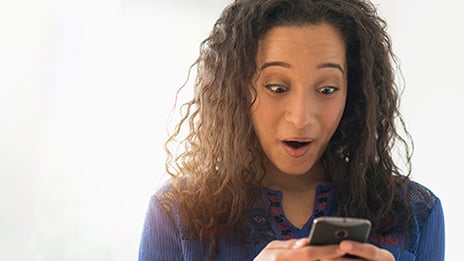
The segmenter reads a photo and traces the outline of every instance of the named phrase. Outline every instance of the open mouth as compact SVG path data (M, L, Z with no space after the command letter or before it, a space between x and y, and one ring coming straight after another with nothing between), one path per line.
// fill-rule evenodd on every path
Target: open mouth
M310 142L306 142L294 141L284 141L284 143L293 148L296 149L303 147L310 144Z

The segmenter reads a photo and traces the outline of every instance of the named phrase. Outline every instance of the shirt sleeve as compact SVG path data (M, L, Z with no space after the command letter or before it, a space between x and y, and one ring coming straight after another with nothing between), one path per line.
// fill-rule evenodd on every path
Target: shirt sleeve
M436 203L431 212L427 220L423 224L421 230L418 246L417 252L416 261L426 261L431 260L442 261L444 260L445 244L444 216L442 206L440 201L437 197Z
M177 260L183 260L179 232L177 228L175 220L167 212L160 203L156 196L152 196L146 215L139 247L138 261L154 261Z

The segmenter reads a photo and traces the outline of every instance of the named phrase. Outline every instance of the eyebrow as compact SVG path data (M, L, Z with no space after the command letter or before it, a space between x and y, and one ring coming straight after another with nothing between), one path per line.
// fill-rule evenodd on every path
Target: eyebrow
M343 68L340 64L334 63L322 63L317 66L318 69L327 68L335 68L339 70L343 73L344 73L344 69Z
M271 62L267 62L262 65L260 69L262 70L268 67L274 66L278 66L287 68L291 67L290 64L286 63L287 62L277 61L273 61Z
M291 66L291 65L285 62L279 61L270 61L272 62L267 62L262 65L260 69L262 70L269 67L274 66L278 66L288 68L292 67ZM317 66L318 69L327 68L334 68L340 70L343 74L344 72L344 71L343 67L340 65L341 64L328 62L329 63L322 63Z

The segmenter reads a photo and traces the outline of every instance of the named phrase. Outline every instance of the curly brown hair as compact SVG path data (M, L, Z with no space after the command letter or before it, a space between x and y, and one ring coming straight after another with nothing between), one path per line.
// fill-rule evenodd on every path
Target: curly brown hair
M411 217L411 212L404 196L404 187L409 179L412 142L399 112L399 99L398 86L395 82L395 71L398 67L386 29L386 23L377 13L375 8L370 2L359 0L237 0L225 9L208 37L201 45L199 57L196 62L197 72L194 98L185 104L182 119L166 143L168 158L166 169L172 177L173 188L176 192L182 222L192 234L202 239L206 233L212 239L211 249L215 248L217 230L225 224L234 238L241 239L240 233L247 224L247 215L257 191L258 186L264 175L263 154L251 124L250 107L253 102L250 84L257 70L255 59L259 41L269 29L278 26L300 26L327 23L340 30L345 42L348 67L348 94L344 115L322 158L327 180L335 185L340 215L370 218L373 224L373 232L380 233L405 228ZM405 174L393 160L392 149L402 146L402 156L407 168ZM178 142L185 148L177 154L168 146L173 142ZM179 142L183 127L189 127L189 133ZM398 211L405 215L400 219L390 219L398 215Z

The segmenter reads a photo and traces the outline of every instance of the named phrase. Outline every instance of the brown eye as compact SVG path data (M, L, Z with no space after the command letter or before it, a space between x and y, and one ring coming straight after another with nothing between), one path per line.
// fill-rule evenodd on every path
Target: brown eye
M282 93L287 91L288 90L287 87L283 86L284 85L274 84L269 84L265 85L265 87L266 88L272 91L273 92L278 93Z
M325 95L330 95L334 93L339 90L339 88L334 86L327 86L325 87L324 87L320 89L319 88L319 92Z

